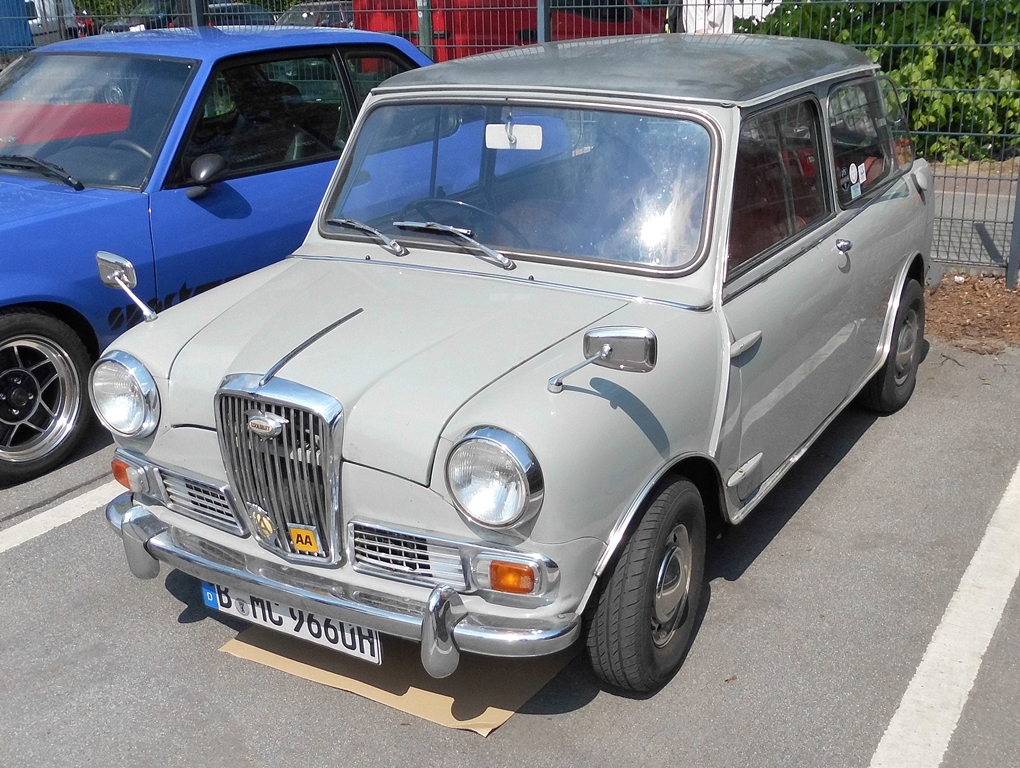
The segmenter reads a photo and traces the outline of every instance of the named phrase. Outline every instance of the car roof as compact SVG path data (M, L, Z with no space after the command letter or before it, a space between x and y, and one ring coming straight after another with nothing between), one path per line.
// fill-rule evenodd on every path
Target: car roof
M47 45L30 55L44 55L50 52L96 52L172 56L200 60L214 60L237 54L319 45L332 45L387 44L398 48L420 64L423 60L411 43L395 36L352 29L300 27L261 28L255 31L249 27L202 27L155 30L98 35Z
M841 73L862 72L878 68L868 56L849 46L799 38L750 35L663 34L564 41L504 50L461 59L398 75L376 89L380 93L408 89L431 89L447 87L476 90L489 87L501 90L577 92L676 99L687 101L739 104L753 102L806 81L831 78Z

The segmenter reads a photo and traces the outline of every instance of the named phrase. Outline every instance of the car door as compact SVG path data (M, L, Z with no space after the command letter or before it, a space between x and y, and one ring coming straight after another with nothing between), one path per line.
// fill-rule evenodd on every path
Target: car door
M160 308L168 307L220 283L288 256L303 241L348 136L358 102L344 73L339 55L332 48L230 59L220 64L212 73L162 189L151 196L151 220ZM202 193L191 173L193 162L202 155L218 155L226 162L226 171Z
M856 327L852 302L853 270L849 260L836 247L836 229L818 103L813 97L806 97L743 119L735 166L726 282L723 293L723 311L732 339L726 427L720 446L720 462L734 493L743 501L804 442L846 398L850 385L846 374L852 358Z
M832 170L836 183L837 202L844 222L840 235L850 247L846 254L853 265L854 293L858 329L855 375L858 384L877 362L888 303L900 265L913 255L911 245L923 239L924 217L914 216L918 193L905 174L913 160L913 149L892 83L884 78L885 92L880 89L884 81L869 77L838 84L830 90L827 105L827 117L832 144Z

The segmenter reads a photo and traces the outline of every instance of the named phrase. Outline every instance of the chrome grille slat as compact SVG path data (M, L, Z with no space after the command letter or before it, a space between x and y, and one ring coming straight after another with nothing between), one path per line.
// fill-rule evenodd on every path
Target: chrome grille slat
M207 522L221 529L238 534L243 533L243 528L236 516L224 491L219 487L182 475L171 470L160 468L158 472L165 500L169 508L187 516Z
M352 534L352 556L356 565L383 570L410 579L434 584L443 583L462 588L467 586L460 551L456 546L426 537L354 522L351 526Z
M341 550L338 545L339 517L335 486L327 483L331 468L331 425L323 416L306 408L265 398L248 391L221 391L217 396L217 416L225 464L237 497L247 505L255 505L267 514L274 527L275 535L272 541L260 540L263 545L292 559L330 563L338 562ZM252 411L286 420L277 436L269 439L253 434L247 426ZM297 551L288 531L293 525L315 527L321 551L318 555Z

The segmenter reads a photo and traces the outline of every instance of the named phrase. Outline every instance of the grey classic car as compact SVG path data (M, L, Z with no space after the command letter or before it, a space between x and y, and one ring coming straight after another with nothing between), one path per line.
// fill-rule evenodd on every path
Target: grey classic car
M389 635L420 642L422 664L434 677L453 673L462 653L534 657L585 642L595 674L610 685L644 691L660 688L675 673L691 640L703 588L707 520L740 523L842 410L854 400L889 414L908 402L923 353L923 292L933 228L932 173L914 152L895 90L863 53L831 43L765 37L660 35L566 42L504 51L405 73L376 88L366 103L309 236L291 258L215 289L122 336L92 369L91 392L98 414L118 440L114 473L129 489L106 509L135 577L154 578L162 562L198 578L207 606L380 664Z

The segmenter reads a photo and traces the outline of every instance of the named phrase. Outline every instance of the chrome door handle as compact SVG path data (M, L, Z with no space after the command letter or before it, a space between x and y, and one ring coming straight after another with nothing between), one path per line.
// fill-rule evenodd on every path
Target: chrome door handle
M852 248L852 243L850 240L842 238L838 238L835 243L836 248L844 255L848 253Z

